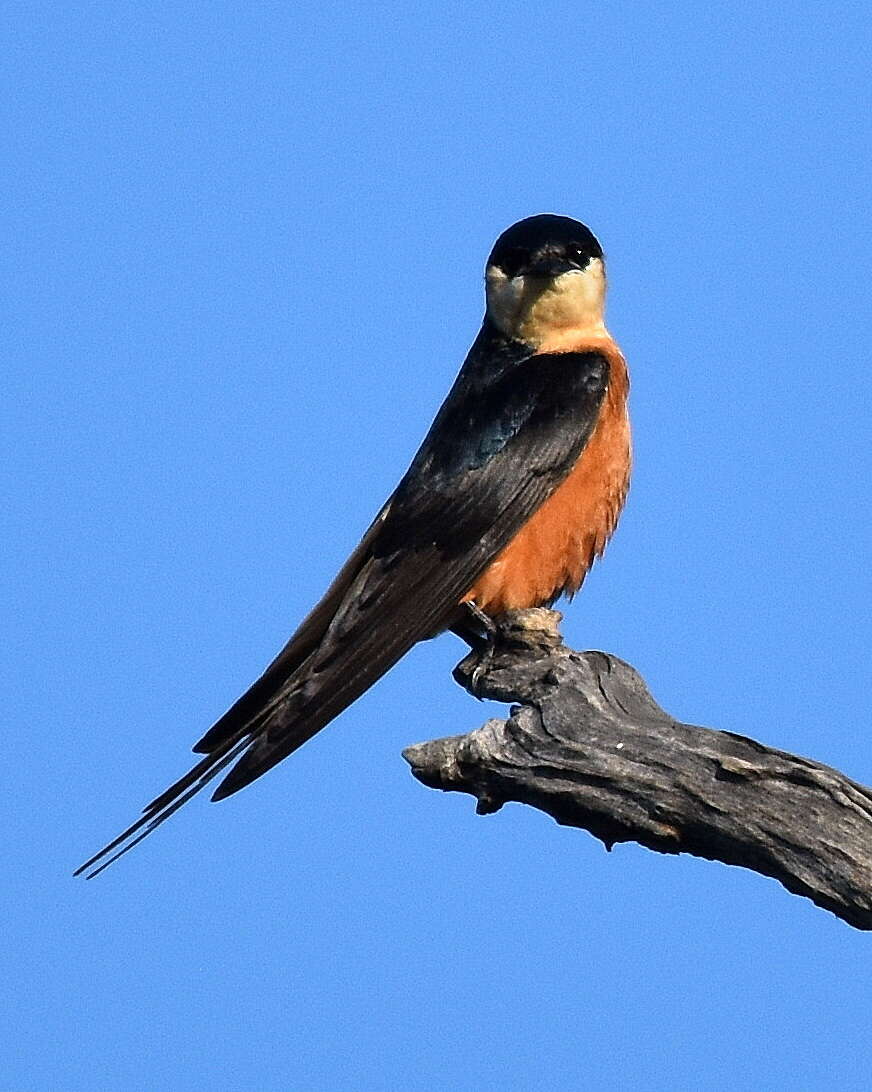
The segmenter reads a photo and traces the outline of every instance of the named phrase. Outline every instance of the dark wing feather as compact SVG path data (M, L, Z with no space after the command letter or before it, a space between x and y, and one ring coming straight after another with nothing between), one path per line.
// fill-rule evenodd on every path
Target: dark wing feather
M305 619L283 649L255 682L192 748L195 753L209 754L236 734L240 726L247 725L318 645L353 581L368 557L374 540L384 521L391 502L389 498L322 598Z
M608 382L608 360L591 352L531 356L495 377L466 381L462 372L405 477L327 593L269 669L196 746L208 756L148 806L140 820L82 866L80 872L103 860L95 874L147 835L238 757L238 762L212 797L220 800L248 784L303 744L365 691L417 642L448 627L456 615L458 603L477 577L569 473L593 430Z
M553 354L531 358L480 397L461 401L430 436L394 496L390 510L373 542L371 555L304 670L276 697L255 741L213 797L221 800L254 780L306 741L372 685L418 641L449 626L458 603L480 572L561 482L577 459L593 428L609 374L604 358L594 354Z

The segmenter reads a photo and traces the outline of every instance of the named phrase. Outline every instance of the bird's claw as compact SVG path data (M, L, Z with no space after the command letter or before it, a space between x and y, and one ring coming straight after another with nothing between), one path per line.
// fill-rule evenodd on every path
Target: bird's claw
M478 643L457 666L454 671L455 680L480 701L486 697L484 691L484 683L491 668L495 653L495 641L491 638Z
M495 642L491 639L477 654L477 661L469 678L469 688L472 694L479 700L483 700L484 696L479 686L487 674L494 656Z

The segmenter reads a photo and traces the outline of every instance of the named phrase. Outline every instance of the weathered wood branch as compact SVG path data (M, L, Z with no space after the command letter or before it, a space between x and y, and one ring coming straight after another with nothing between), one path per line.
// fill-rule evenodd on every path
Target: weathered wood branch
M745 867L774 878L795 894L804 895L858 929L872 930L872 791L824 764L767 747L746 737L677 722L656 704L639 674L629 664L602 652L575 652L562 644L557 611L514 611L501 620L493 653L483 658L473 652L454 670L458 682L476 695L518 704L507 721L492 719L473 732L414 745L403 752L415 776L427 786L475 795L481 815L497 811L505 802L516 801L544 810L559 823L586 829L610 848L617 842L633 841L658 852L688 854Z

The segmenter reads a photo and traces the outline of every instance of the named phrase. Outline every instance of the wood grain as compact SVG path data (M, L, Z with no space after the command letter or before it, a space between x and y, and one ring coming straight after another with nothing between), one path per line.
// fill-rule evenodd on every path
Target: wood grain
M603 652L575 652L564 645L558 631L559 613L539 609L511 612L499 621L495 647L483 660L473 652L454 671L459 682L479 696L520 704L507 721L494 719L468 734L417 744L403 752L415 776L429 787L474 794L480 814L492 813L511 800L541 809L561 824L588 830L608 847L629 840L662 853L686 853L750 869L778 880L789 892L806 897L858 929L872 930L872 791L824 764L768 747L747 737L678 722L656 703L634 667Z

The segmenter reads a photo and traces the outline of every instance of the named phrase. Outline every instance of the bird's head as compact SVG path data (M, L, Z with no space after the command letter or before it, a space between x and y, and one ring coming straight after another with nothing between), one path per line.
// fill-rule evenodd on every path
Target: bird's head
M495 243L486 266L487 314L504 335L527 343L541 351L556 351L580 337L605 334L604 317L605 277L602 248L593 233L580 222L565 216L542 214L523 219L503 232Z

